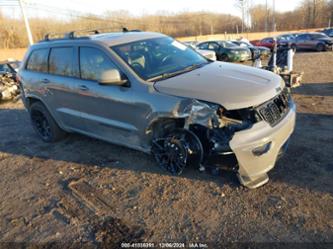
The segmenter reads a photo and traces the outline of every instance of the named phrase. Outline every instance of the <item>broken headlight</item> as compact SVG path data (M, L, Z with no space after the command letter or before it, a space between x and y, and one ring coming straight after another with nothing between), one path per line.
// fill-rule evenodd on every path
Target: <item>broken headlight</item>
M255 109L251 108L247 108L236 110L232 110L230 111L220 107L217 113L222 121L222 124L231 125L233 126L234 131L237 131L249 128L255 123L259 122L261 119L260 115L259 115Z

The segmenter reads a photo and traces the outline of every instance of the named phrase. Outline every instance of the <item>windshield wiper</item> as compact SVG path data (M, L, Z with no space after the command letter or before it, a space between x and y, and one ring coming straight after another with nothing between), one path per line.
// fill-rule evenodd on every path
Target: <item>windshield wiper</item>
M147 80L150 82L152 82L166 79L185 73L194 70L203 66L209 63L208 61L207 63L193 64L180 70L168 73L164 73L162 74L149 79Z

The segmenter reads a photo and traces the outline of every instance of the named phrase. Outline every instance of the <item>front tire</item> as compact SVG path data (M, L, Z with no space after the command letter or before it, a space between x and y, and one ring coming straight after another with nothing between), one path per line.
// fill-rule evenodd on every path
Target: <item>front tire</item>
M228 62L229 60L228 55L224 54L223 53L220 57L220 61Z
M320 43L318 45L317 43L316 50L319 52L325 51L325 47L324 44Z
M58 141L62 139L66 136L66 133L60 128L47 109L41 102L36 102L31 105L29 112L30 112L30 117L32 125L34 129L41 139L45 142L50 143Z
M291 46L291 50L292 49L295 54L297 49L297 48L295 44L292 44Z

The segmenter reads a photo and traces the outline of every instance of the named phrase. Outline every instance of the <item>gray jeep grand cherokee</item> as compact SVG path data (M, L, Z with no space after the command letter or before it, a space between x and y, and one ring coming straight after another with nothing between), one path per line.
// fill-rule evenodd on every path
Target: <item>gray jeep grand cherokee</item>
M267 172L273 168L277 159L286 146L295 124L295 107L288 90L279 76L268 71L234 64L210 61L183 44L163 34L137 31L101 34L95 31L93 35L77 36L74 31L59 39L46 39L30 47L19 71L19 78L22 89L24 103L29 112L34 129L44 142L54 142L64 137L67 132L75 132L139 150L153 155L161 166L173 174L180 174L187 165L201 169L213 165L235 170L242 185L252 188L260 186L268 181Z

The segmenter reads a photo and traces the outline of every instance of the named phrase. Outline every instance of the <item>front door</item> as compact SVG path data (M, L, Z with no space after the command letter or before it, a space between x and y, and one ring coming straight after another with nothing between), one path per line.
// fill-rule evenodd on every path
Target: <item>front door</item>
M80 74L81 82L78 89L81 95L79 102L81 109L81 114L85 124L85 133L92 136L115 143L135 145L139 144L138 136L141 117L142 110L140 110L141 106L138 102L134 87L130 86L109 85L111 84L103 85L98 83L100 75L106 70L115 69L119 70L108 56L100 48L83 46L79 48L80 68Z

